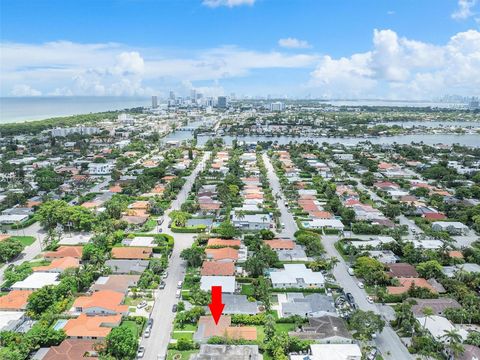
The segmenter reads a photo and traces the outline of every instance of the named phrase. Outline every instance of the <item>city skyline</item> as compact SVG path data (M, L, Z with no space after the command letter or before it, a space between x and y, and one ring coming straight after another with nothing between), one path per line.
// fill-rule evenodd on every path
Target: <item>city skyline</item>
M480 86L480 3L475 0L444 1L440 3L433 1L393 1L380 4L348 1L304 1L300 2L259 0L194 0L178 2L145 0L116 0L104 2L100 7L97 2L68 3L53 1L2 1L1 30L1 77L0 96L52 96L71 95L94 96L157 96L168 99L170 89L187 97L192 89L207 96L238 95L303 98L368 98L421 100L441 97L447 94L478 97Z

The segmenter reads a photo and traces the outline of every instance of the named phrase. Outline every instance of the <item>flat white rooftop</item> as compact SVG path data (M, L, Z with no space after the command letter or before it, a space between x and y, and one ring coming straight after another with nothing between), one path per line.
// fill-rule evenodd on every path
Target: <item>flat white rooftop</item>
M59 274L57 273L38 272L34 272L25 279L17 282L12 285L11 289L23 289L27 290L32 289L38 289L48 285L56 285L60 283L57 280Z
M0 311L0 331L9 330L12 325L17 322L23 317L24 313L25 312L19 311Z

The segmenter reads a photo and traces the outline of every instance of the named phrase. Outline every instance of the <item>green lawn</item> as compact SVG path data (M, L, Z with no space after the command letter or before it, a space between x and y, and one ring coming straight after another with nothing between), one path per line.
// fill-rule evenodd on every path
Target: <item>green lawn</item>
M252 284L243 284L242 287L241 294L244 295L249 296L253 296L254 294L254 288Z
M196 325L192 324L185 324L183 328L180 328L177 323L176 325L175 323L174 330L187 331L196 331L197 329Z
M18 241L24 246L28 246L34 243L35 241L35 237L31 236L12 236L11 239L14 239Z
M295 329L295 324L289 323L277 323L275 326L276 333L277 332L285 332L294 331Z
M124 302L126 304L124 305L134 306L138 305L143 299L140 297L139 297L135 299L131 297L127 297Z
M263 343L265 338L264 327L260 325L258 325L254 327L258 328L257 329L257 339L258 343Z
M169 350L167 354L167 360L173 360L174 356L177 354L181 355L179 358L179 360L187 360L191 357L189 356L198 352L198 350L189 351L185 351Z
M134 330L138 337L141 333L141 325L139 325L134 321L128 320L126 320L122 322L121 326L125 326L130 328Z
M174 331L172 335L172 339L176 339L177 340L182 339L193 340L193 338L194 332L176 332Z

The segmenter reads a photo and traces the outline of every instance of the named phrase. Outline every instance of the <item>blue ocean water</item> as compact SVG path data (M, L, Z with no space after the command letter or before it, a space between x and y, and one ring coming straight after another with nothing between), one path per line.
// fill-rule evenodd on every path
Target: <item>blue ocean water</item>
M38 120L54 117L73 115L131 108L142 106L150 106L150 98L144 97L95 97L87 96L83 97L75 96L70 97L0 97L0 123L19 122Z

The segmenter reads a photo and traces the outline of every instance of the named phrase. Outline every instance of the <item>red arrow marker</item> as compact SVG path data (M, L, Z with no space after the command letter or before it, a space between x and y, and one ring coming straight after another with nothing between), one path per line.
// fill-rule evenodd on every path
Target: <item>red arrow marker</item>
M222 287L220 286L212 286L211 289L211 302L209 305L210 310L213 318L215 322L217 325L222 313L225 306L222 302Z

